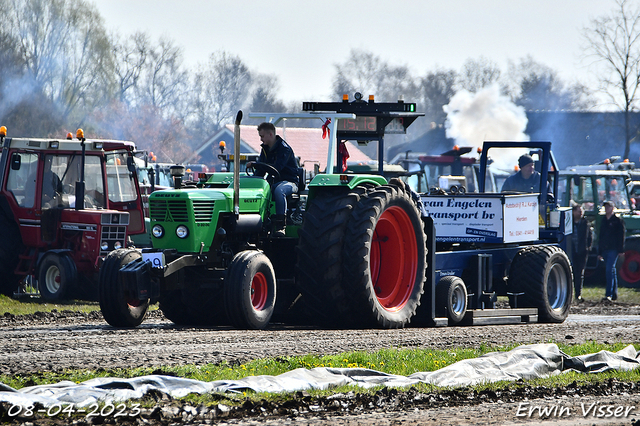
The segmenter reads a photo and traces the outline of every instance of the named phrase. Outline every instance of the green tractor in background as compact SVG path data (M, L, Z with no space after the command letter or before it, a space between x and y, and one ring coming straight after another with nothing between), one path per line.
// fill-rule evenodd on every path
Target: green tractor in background
M422 113L415 113L415 104L358 102L344 104L353 112L315 111L266 117L276 124L282 118L319 118L328 126L330 139L326 174L317 174L307 186L301 169L299 191L288 200L286 237L274 238L270 219L275 212L270 182L277 173L269 164L259 163L240 174L240 156L235 156L233 172L205 175L197 182L183 184L184 167L174 165L175 188L153 192L149 197L153 249L119 249L110 253L100 271L100 304L105 320L114 327L136 327L143 321L149 304L157 301L164 315L178 325L229 325L244 329L263 329L273 319L295 322L306 321L336 327L404 327L414 316L424 289L427 254L425 228L420 211L420 202L400 180L387 181L383 176L333 173L340 163L340 126L349 126L357 132L361 124L365 133L371 130L371 122L361 121L361 112L377 116L373 124L376 134L382 135L386 125L402 117L405 128ZM241 111L235 121L235 152L239 152ZM257 170L265 172L265 178L252 175Z
M562 206L570 206L571 201L583 205L584 214L592 228L593 238L593 244L589 255L585 272L585 282L604 284L604 262L598 260L598 238L600 226L604 214L603 201L610 201L614 203L614 212L624 220L626 230L624 258L617 262L618 277L620 285L631 287L640 287L640 215L629 193L628 183L631 179L629 170L625 169L602 168L597 165L591 166L573 166L559 172L559 201ZM619 163L623 165L628 163Z

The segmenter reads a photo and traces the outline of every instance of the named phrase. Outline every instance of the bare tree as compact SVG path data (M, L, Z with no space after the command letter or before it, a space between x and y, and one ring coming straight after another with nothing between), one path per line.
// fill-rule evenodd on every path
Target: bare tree
M392 66L385 62L379 57L370 52L355 49L350 51L350 56L345 63L336 65L336 75L333 82L335 99L341 99L343 94L347 94L351 96L356 92L360 92L366 97L373 94L376 99L385 102L392 102L402 97L407 100L416 96L416 89L413 79L407 66Z
M498 65L481 55L478 59L467 59L464 64L461 72L459 76L459 85L468 91L474 93L483 88L492 84L497 83L501 76L501 72Z
M156 47L148 46L144 62L141 66L143 70L135 87L136 97L135 104L142 106L150 106L155 109L162 111L164 116L184 116L182 106L186 101L188 74L182 67L182 49L174 45L172 41L162 37ZM140 40L139 48L145 48L144 40Z
M443 109L443 106L448 104L455 93L455 85L458 78L457 72L453 70L437 69L429 72L425 76L420 78L419 87L419 103L424 109L426 120L428 123L432 122L438 125L442 125L446 118L446 114Z
M283 102L277 98L277 93L279 86L277 77L272 75L262 74L257 74L252 79L252 90L250 110L253 112L282 112L286 110L286 108Z
M596 63L605 65L599 76L602 91L608 95L614 105L624 112L625 139L624 158L628 157L632 140L630 124L630 113L636 108L638 99L638 89L640 85L640 11L637 5L627 0L616 0L616 7L610 15L593 19L589 27L584 29L584 37L587 43L587 52L590 57L594 58Z
M252 77L248 68L239 57L231 55L225 52L219 52L211 55L206 65L201 65L196 73L193 94L193 104L195 109L194 118L194 129L201 134L208 135L233 118L239 109L246 105L250 98L250 93Z
M504 84L503 89L517 105L523 106L527 110L584 110L594 105L589 90L582 84L567 85L559 76L557 72L551 68L534 60L530 55L517 62L509 61L509 66L507 78L503 80Z
M82 105L93 106L102 100L104 85L107 79L105 63L108 59L109 46L101 19L94 6L83 0L11 0L6 3L6 23L10 32L17 40L19 53L23 58L27 72L42 92L62 109L64 117L68 117Z
M116 97L119 101L124 102L132 103L134 99L134 93L138 85L151 48L148 35L142 32L138 32L126 38L123 38L117 34L111 34L110 40L113 58L113 71L117 86Z

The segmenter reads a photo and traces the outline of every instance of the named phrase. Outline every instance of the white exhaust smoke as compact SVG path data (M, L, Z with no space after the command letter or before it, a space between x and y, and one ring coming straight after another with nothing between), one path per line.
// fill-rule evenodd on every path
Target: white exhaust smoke
M457 92L451 99L449 104L442 107L447 115L445 124L446 136L455 140L456 145L465 146L481 147L484 141L528 141L529 137L524 133L528 121L524 108L516 105L507 97L501 94L498 85L490 85L475 93L464 90ZM511 152L507 155L501 155L499 159L492 156L494 167L506 170L512 170L517 161L518 157L526 151L520 152Z

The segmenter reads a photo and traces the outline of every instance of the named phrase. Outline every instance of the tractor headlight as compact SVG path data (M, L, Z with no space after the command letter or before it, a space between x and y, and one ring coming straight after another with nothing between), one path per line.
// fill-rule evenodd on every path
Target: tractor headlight
M162 238L164 235L164 230L162 226L158 224L157 224L152 227L152 233L155 238Z
M101 251L107 251L109 247L107 242L102 242L101 245Z
M122 243L118 241L117 240L114 244L114 249L117 249L115 250L122 248Z
M187 237L189 233L187 226L181 225L176 228L176 235L180 238L182 239L187 238Z

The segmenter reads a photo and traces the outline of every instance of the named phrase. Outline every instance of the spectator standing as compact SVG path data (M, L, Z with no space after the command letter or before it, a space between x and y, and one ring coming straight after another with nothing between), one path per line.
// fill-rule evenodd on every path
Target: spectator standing
M610 301L617 300L618 293L616 263L620 254L624 251L625 226L623 220L614 214L614 203L606 200L603 204L605 211L605 215L601 221L598 240L599 259L604 259L605 263L606 291L604 301Z
M581 205L577 203L573 203L572 208L573 222L572 245L572 256L575 296L578 303L582 303L583 299L581 295L583 284L585 268L588 254L591 244L591 232L589 223L583 215L583 209Z

